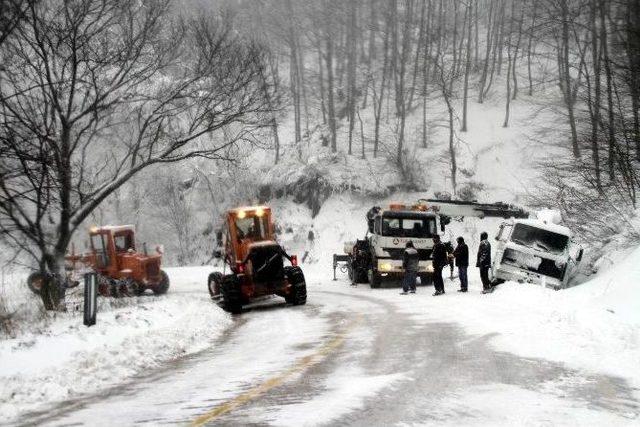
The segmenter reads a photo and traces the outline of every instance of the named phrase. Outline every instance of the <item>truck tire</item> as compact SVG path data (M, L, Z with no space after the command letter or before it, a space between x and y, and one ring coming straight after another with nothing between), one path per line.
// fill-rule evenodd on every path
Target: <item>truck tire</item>
M297 305L302 305L306 304L307 295L305 277L300 267L286 266L284 272L288 282L291 284L291 292L285 296L285 299L288 304Z
M214 298L220 295L220 286L222 281L223 275L219 272L212 272L208 277L207 285L210 296Z
M160 295L164 294L168 291L170 284L169 278L165 271L164 270L160 270L161 279L159 283L155 286L152 288L155 295Z
M40 272L34 272L29 275L27 281L28 287L33 293L37 295L41 295L42 286L43 286L45 278Z
M421 285L426 286L434 285L433 284L433 275L431 274L419 274Z
M368 281L368 274L367 269L366 269L362 267L356 267L354 270L353 277L352 281L355 283L367 283Z
M236 275L232 274L227 276L223 276L221 282L220 290L222 297L222 304L224 310L234 314L238 314L242 312L242 298L239 281Z
M371 288L373 289L377 288L380 288L381 284L381 277L377 271L378 270L370 269L368 271L368 280Z

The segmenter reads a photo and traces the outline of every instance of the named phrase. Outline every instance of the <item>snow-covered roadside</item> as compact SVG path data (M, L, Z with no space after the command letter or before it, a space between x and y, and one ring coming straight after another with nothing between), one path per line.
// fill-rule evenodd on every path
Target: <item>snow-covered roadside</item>
M390 294L388 298L397 303L401 311L410 314L420 322L454 322L464 327L465 331L475 337L486 336L495 349L526 357L545 359L563 364L569 368L618 377L627 381L637 390L640 385L640 288L640 248L637 248L613 268L596 276L591 280L579 286L561 291L555 291L534 285L509 282L500 285L491 295L480 294L481 284L474 268L470 272L470 289L468 294L457 293L458 281L445 281L447 295L435 298L431 296L431 288L419 288L416 296L398 296L396 290L382 290Z
M16 338L0 341L0 412L3 420L9 420L26 411L82 394L96 392L119 383L150 368L161 366L164 362L202 349L210 345L232 322L231 317L210 301L204 285L210 268L167 268L172 284L169 294L161 297L147 296L139 298L130 305L98 313L97 325L89 328L82 326L82 316L67 317L51 322L42 334L23 334Z

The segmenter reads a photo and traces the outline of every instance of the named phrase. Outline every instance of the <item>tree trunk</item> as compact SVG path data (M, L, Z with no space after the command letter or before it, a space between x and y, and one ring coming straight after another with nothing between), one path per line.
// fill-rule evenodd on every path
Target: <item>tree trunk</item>
M336 121L335 116L334 93L333 60L333 35L331 29L331 25L333 17L331 11L333 7L330 1L325 4L325 41L327 48L326 61L325 59L327 70L327 83L328 113L328 119L331 137L331 150L335 153L337 149Z
M507 47L508 63L508 67L506 77L506 84L507 94L506 98L505 119L503 123L503 127L506 128L508 127L510 111L511 89L511 74L512 60L511 49L512 33L513 19L510 19L509 31L508 38ZM515 10L515 0L512 0L511 17L513 18Z
M572 151L575 158L580 157L580 150L578 145L576 121L575 120L574 101L572 98L572 85L570 72L569 51L570 47L569 40L569 19L568 0L560 0L561 15L562 23L562 44L560 48L562 55L562 66L559 68L563 71L561 77L563 81L563 93L567 109L571 134Z
M615 134L615 124L613 106L612 72L608 49L608 42L607 29L605 21L607 10L605 0L599 0L600 12L600 35L603 57L606 80L606 85L607 103L608 121L607 125L608 131L608 168L609 178L612 183L615 179L616 145Z
M589 103L591 106L591 136L592 158L594 169L597 190L601 194L603 193L599 150L599 130L601 102L601 50L598 44L598 34L596 22L597 11L598 9L596 2L599 0L590 0L590 20L591 34L592 60L594 83L594 99Z
M487 77L491 51L492 45L492 35L493 31L492 26L493 9L494 5L494 0L490 0L489 9L487 21L486 50L485 59L481 76L479 83L478 98L478 103L483 103L484 97L484 89Z
M529 87L529 96L532 96L533 92L533 85L531 67L531 63L533 38L533 34L535 27L537 8L537 0L532 0L532 7L533 13L531 26L529 30L529 36L527 52L527 64Z
M421 9L419 29L418 43L416 47L415 57L411 87L409 91L409 98L407 110L411 111L415 89L416 81L418 74L419 67L421 54L421 48L424 44L424 25L425 21L426 1L423 1Z
M512 67L513 85L513 92L512 99L515 100L517 96L518 88L517 75L516 70L517 58L521 41L522 35L522 30L524 18L524 7L521 3L521 12L519 21L518 26L518 35L514 51L513 63L511 69Z
M318 79L320 95L322 116L323 120L323 124L326 125L327 123L327 119L326 104L324 82L322 56L322 50L321 46L318 46ZM321 44L321 41L318 43Z
M472 6L470 1L467 6L469 15L468 24L468 30L467 45L466 60L464 82L463 107L463 115L461 131L466 133L467 129L467 114L468 92L468 88L469 76L471 64L471 35L472 27L471 10Z
M347 98L347 106L349 122L348 143L348 154L352 155L352 147L353 133L355 122L355 116L356 102L355 98L356 70L357 53L356 36L356 16L357 14L356 1L351 1L349 10L349 27L347 32L348 58L348 75Z

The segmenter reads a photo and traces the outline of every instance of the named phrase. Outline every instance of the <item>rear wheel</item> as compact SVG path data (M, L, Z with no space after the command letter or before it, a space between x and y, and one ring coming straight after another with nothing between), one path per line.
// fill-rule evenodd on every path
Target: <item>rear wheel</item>
M227 276L223 276L220 285L220 290L223 300L223 309L231 313L237 314L242 312L242 297L238 278L233 274Z
M370 269L368 271L368 280L371 288L380 288L381 284L381 277L377 271L378 270Z
M287 295L285 297L286 302L293 305L302 305L306 304L307 295L305 277L300 267L287 266L285 269L285 276L291 285L291 292Z
M207 284L209 293L212 298L220 296L220 286L222 281L223 275L219 272L213 272L208 276L208 280Z
M170 284L169 278L165 271L161 270L160 271L161 278L160 281L157 285L152 288L155 295L160 295L164 294L168 291Z
M40 272L34 272L28 276L27 283L30 290L35 294L40 295L44 284L45 278Z

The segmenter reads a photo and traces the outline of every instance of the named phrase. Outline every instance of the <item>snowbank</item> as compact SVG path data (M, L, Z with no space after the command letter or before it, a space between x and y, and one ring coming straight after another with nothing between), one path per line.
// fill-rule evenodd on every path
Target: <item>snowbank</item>
M67 399L80 394L98 392L152 368L157 368L167 361L208 347L232 322L231 317L210 301L204 286L210 267L166 269L173 284L168 294L162 297L148 296L128 299L129 305L107 311L99 311L97 324L89 328L82 326L82 316L66 316L51 322L40 334L26 333L16 338L0 341L0 412L5 420L16 417L22 412L34 409L42 405Z

